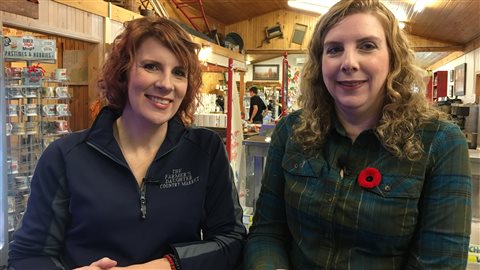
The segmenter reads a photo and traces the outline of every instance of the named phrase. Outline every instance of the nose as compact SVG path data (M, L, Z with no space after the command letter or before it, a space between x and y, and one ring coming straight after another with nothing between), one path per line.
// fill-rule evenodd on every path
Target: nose
M358 62L357 56L354 50L349 50L345 49L343 56L341 68L342 71L346 73L351 73L357 71L359 67Z
M157 79L154 84L155 87L161 89L165 91L171 91L174 89L173 78L173 74L172 76L171 72L161 72L163 73L159 74Z

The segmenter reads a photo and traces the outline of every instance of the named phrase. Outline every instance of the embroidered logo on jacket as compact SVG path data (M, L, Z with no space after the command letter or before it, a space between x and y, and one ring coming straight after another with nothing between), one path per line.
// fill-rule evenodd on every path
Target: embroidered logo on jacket
M164 183L160 184L160 188L163 189L174 188L184 186L188 186L193 184L199 181L199 176L193 177L190 171L186 172L183 172L182 169L173 169L171 174L165 174L165 179Z

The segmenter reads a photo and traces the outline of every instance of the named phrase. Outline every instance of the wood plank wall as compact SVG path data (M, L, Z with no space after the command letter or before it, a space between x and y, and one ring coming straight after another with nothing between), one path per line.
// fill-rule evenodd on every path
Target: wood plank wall
M89 127L93 120L90 116L89 107L88 103L96 99L95 81L99 69L103 62L104 34L104 17L97 14L91 13L50 0L40 0L39 9L39 19L34 19L23 16L10 13L4 11L0 11L0 19L4 26L24 30L40 33L47 37L41 38L55 39L57 43L57 67L63 67L63 50L86 50L88 58L89 85L75 86L70 86L73 97L70 102L72 114L70 126L73 131L80 130Z
M89 85L69 85L69 91L72 97L69 101L69 105L72 115L69 120L69 124L72 131L76 131L88 128L91 125L89 117L90 113L89 106ZM63 52L66 50L83 50L88 52L92 50L95 45L82 41L61 37L49 36L48 39L56 39L57 49L57 68L63 68Z
M226 33L234 32L240 35L244 42L244 50L271 50L275 49L302 50L306 50L314 27L319 17L318 16L306 15L286 10L279 10L234 24L226 26ZM308 26L302 46L291 42L295 23L303 24ZM277 25L278 22L281 25L283 34L283 38L272 38L269 43L264 42L265 36L265 29Z

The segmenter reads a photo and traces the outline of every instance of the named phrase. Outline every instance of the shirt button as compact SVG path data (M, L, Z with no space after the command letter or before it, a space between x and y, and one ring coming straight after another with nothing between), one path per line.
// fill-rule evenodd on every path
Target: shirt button
M294 168L298 168L298 163L295 163L294 166Z
M391 189L390 185L385 185L384 187L384 191L388 192L392 190Z

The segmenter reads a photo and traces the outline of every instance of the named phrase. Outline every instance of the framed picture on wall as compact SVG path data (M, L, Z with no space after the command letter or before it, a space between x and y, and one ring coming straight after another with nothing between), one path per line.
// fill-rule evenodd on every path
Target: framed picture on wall
M466 91L466 63L463 63L463 64L456 66L454 70L454 92L455 96L464 96Z
M253 65L253 80L279 80L279 65Z

